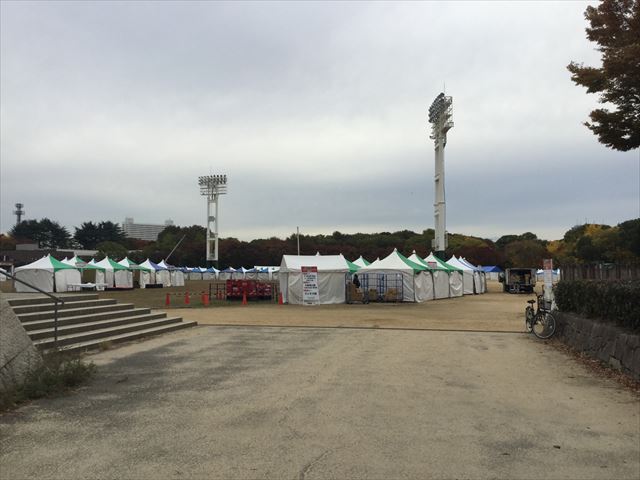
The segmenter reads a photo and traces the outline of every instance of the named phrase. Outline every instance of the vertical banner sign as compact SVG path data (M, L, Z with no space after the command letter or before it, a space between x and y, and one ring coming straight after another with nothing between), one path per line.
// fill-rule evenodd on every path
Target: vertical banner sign
M303 304L308 305L315 305L319 304L318 270L316 266L301 266L301 273L302 271Z
M553 273L553 259L543 259L543 272L544 288L545 300L552 300Z

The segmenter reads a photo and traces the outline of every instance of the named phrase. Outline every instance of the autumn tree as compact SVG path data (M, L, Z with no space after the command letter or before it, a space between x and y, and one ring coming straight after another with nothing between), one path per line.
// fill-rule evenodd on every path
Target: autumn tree
M567 67L572 74L571 78L576 84L587 88L587 93L599 93L599 103L612 105L616 109L597 108L589 114L591 121L584 123L598 138L601 143L616 150L627 151L640 147L640 0L603 0L598 7L588 6L585 12L585 17L591 26L586 28L588 40L596 43L601 54L602 64L600 68L585 66L581 63L571 62Z

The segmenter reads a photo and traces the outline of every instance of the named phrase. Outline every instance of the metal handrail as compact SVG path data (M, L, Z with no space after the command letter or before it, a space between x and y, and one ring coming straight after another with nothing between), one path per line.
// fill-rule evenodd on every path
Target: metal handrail
M46 295L54 300L54 348L58 351L58 301L63 305L65 303L63 299L41 289L29 283L19 279L9 272L4 271L0 273L0 274L9 277L13 279L13 281L17 281L37 291Z

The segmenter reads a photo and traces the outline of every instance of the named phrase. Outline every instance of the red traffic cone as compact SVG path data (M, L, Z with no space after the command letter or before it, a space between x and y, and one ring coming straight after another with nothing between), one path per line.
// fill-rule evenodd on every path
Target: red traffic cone
M165 304L166 306L170 306L171 302L170 298L170 294L168 292L166 295Z
M283 297L281 292L279 292L278 297L278 303L279 305L283 305Z
M243 292L242 306L243 305L247 305L247 299L246 292Z
M189 292L187 292L189 291L185 292L185 296L184 301L185 305L191 304L190 303L190 301Z
M202 296L202 304L205 306L209 306L209 295L205 293L203 293Z

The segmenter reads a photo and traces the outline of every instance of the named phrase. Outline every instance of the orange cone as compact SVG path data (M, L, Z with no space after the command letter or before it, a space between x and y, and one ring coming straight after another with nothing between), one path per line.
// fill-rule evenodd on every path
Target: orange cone
M247 305L247 299L246 292L243 292L243 296L242 305Z
M170 299L170 295L168 292L166 295L165 304L166 306L170 306L171 302Z
M191 304L190 303L190 301L189 292L187 292L189 291L185 292L185 296L184 301L185 305Z
M205 306L209 306L209 295L205 293L203 293L202 296L202 304Z

